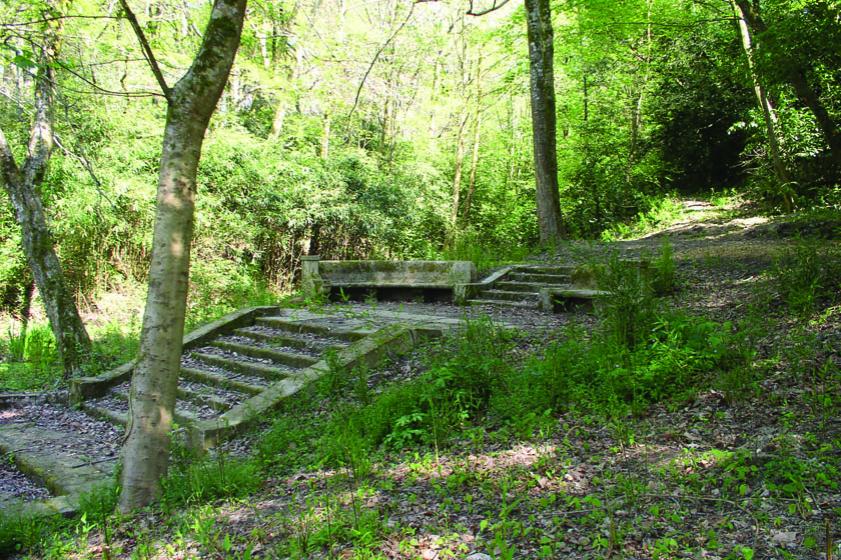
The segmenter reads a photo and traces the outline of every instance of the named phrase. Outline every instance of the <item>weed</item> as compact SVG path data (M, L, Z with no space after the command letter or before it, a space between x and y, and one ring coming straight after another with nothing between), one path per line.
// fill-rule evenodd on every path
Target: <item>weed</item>
M802 316L809 316L821 305L835 300L841 290L841 249L822 246L814 241L800 240L795 247L784 252L774 263L770 272L780 297L790 310Z

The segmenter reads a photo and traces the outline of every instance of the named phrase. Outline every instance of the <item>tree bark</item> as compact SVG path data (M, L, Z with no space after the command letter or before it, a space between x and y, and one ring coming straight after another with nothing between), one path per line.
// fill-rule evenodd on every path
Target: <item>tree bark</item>
M189 70L171 90L160 80L168 102L168 108L158 182L156 214L148 292L141 335L139 357L133 373L130 397L130 416L123 456L122 489L120 509L126 512L152 503L159 496L161 480L168 468L170 437L182 349L196 185L196 174L205 132L230 72L241 36L246 0L215 0L202 44ZM135 30L142 44L146 42L139 25ZM124 9L129 13L128 6L122 0ZM157 65L151 57L152 68Z
M550 243L559 240L563 233L563 224L560 209L557 170L556 127L555 99L553 65L553 35L549 0L525 0L530 64L530 94L532 118L534 157L536 181L536 197L540 239L541 243Z
M470 210L476 186L476 180L479 158L481 135L482 100L483 94L481 84L482 60L482 56L480 51L477 61L477 65L475 77L475 106L470 173L468 181L468 188L464 203L464 208L462 216L464 222L466 223Z
M743 49L746 55L748 70L754 86L754 92L763 115L773 168L778 180L783 184L788 184L791 180L782 156L781 142L777 127L779 119L768 97L763 83L755 67L755 53L749 25L744 12L736 1L732 1L732 5L737 18ZM793 208L793 201L789 193L783 192L783 199L785 210L789 213Z
M54 144L52 122L52 88L55 78L52 68L60 47L61 18L46 24L37 75L35 81L35 112L26 159L22 167L18 166L4 134L0 129L0 171L3 183L12 203L21 232L23 250L44 305L55 339L65 378L81 373L81 364L90 349L90 340L81 319L72 293L65 281L63 271L55 251L53 239L47 223L46 214L38 191L46 175ZM48 6L54 14L61 14L58 4L50 2Z
M789 61L778 61L785 66L785 74L791 86L802 103L807 106L814 116L825 142L829 146L836 173L841 169L841 136L838 132L836 124L821 101L819 96L809 83L806 74L806 69ZM768 30L767 25L758 10L758 6L753 5L749 0L732 0L741 12L748 27L756 33L762 34Z
M460 120L457 135L452 197L452 203L450 217L450 230L449 239L451 244L455 241L458 217L458 213L460 202L461 188L465 150L465 129L469 114L465 109L465 113Z

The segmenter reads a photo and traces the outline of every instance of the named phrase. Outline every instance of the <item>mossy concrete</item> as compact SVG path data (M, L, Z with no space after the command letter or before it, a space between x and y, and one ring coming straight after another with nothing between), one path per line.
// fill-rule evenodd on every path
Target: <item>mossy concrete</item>
M62 452L60 448L73 438L81 436L41 428L27 423L0 425L0 451L10 457L21 472L43 484L55 497L48 499L19 504L5 504L21 515L35 515L72 514L78 507L81 496L109 483L113 476L116 458L89 458L88 460Z
M203 346L219 336L230 333L239 328L252 325L256 317L278 312L279 308L275 306L260 306L247 308L233 312L215 321L191 331L183 339L183 351ZM136 362L132 361L100 375L74 378L70 380L70 402L79 403L84 400L103 396L110 388L130 379Z
M400 324L388 325L338 351L330 361L322 360L274 384L259 394L241 403L215 419L199 421L188 426L190 444L194 449L200 450L215 446L218 442L258 422L266 419L267 414L284 400L330 372L332 368L349 369L362 365L372 367L378 365L385 357L393 357L407 352L413 348L419 341L441 335L445 327L428 323L411 327Z
M452 290L456 285L474 282L477 275L475 265L469 261L395 261L373 260L323 261L314 256L308 256L303 264L301 285L305 294L312 298L328 297L332 289L377 288L399 288Z

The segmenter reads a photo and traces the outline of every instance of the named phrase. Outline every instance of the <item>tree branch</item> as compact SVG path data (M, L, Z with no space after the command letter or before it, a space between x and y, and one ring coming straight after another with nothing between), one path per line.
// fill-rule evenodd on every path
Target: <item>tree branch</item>
M379 58L386 48L394 39L410 20L413 14L414 8L418 1L412 3L409 11L406 17L397 28L380 47L371 61L357 89L353 105L348 114L348 121L358 106L361 93L370 74ZM429 0L420 0L424 2Z
M167 84L162 72L149 43L135 15L128 5L127 0L120 0L120 4L125 13L126 19L128 19L141 46L142 51L164 95L169 101L172 90Z
M483 10L475 11L474 4L474 0L470 0L470 7L466 13L467 15L474 16L482 16L497 10L501 8L507 4L511 0L494 0L492 6Z

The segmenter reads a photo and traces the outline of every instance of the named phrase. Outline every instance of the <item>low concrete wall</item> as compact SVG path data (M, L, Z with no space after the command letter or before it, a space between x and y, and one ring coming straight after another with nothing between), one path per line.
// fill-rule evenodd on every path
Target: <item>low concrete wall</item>
M272 306L262 306L243 309L231 313L213 322L198 328L184 336L182 349L187 350L205 345L209 341L220 335L233 331L234 329L252 325L256 317L278 312L280 307ZM94 376L74 378L70 380L70 402L78 403L86 399L99 397L105 394L108 389L130 378L135 365L135 361L131 361L100 375Z
M303 257L302 278L302 289L308 297L321 297L329 295L331 288L393 288L438 289L452 290L456 285L474 282L477 275L475 265L469 261L393 261L371 260L322 261L316 256Z

